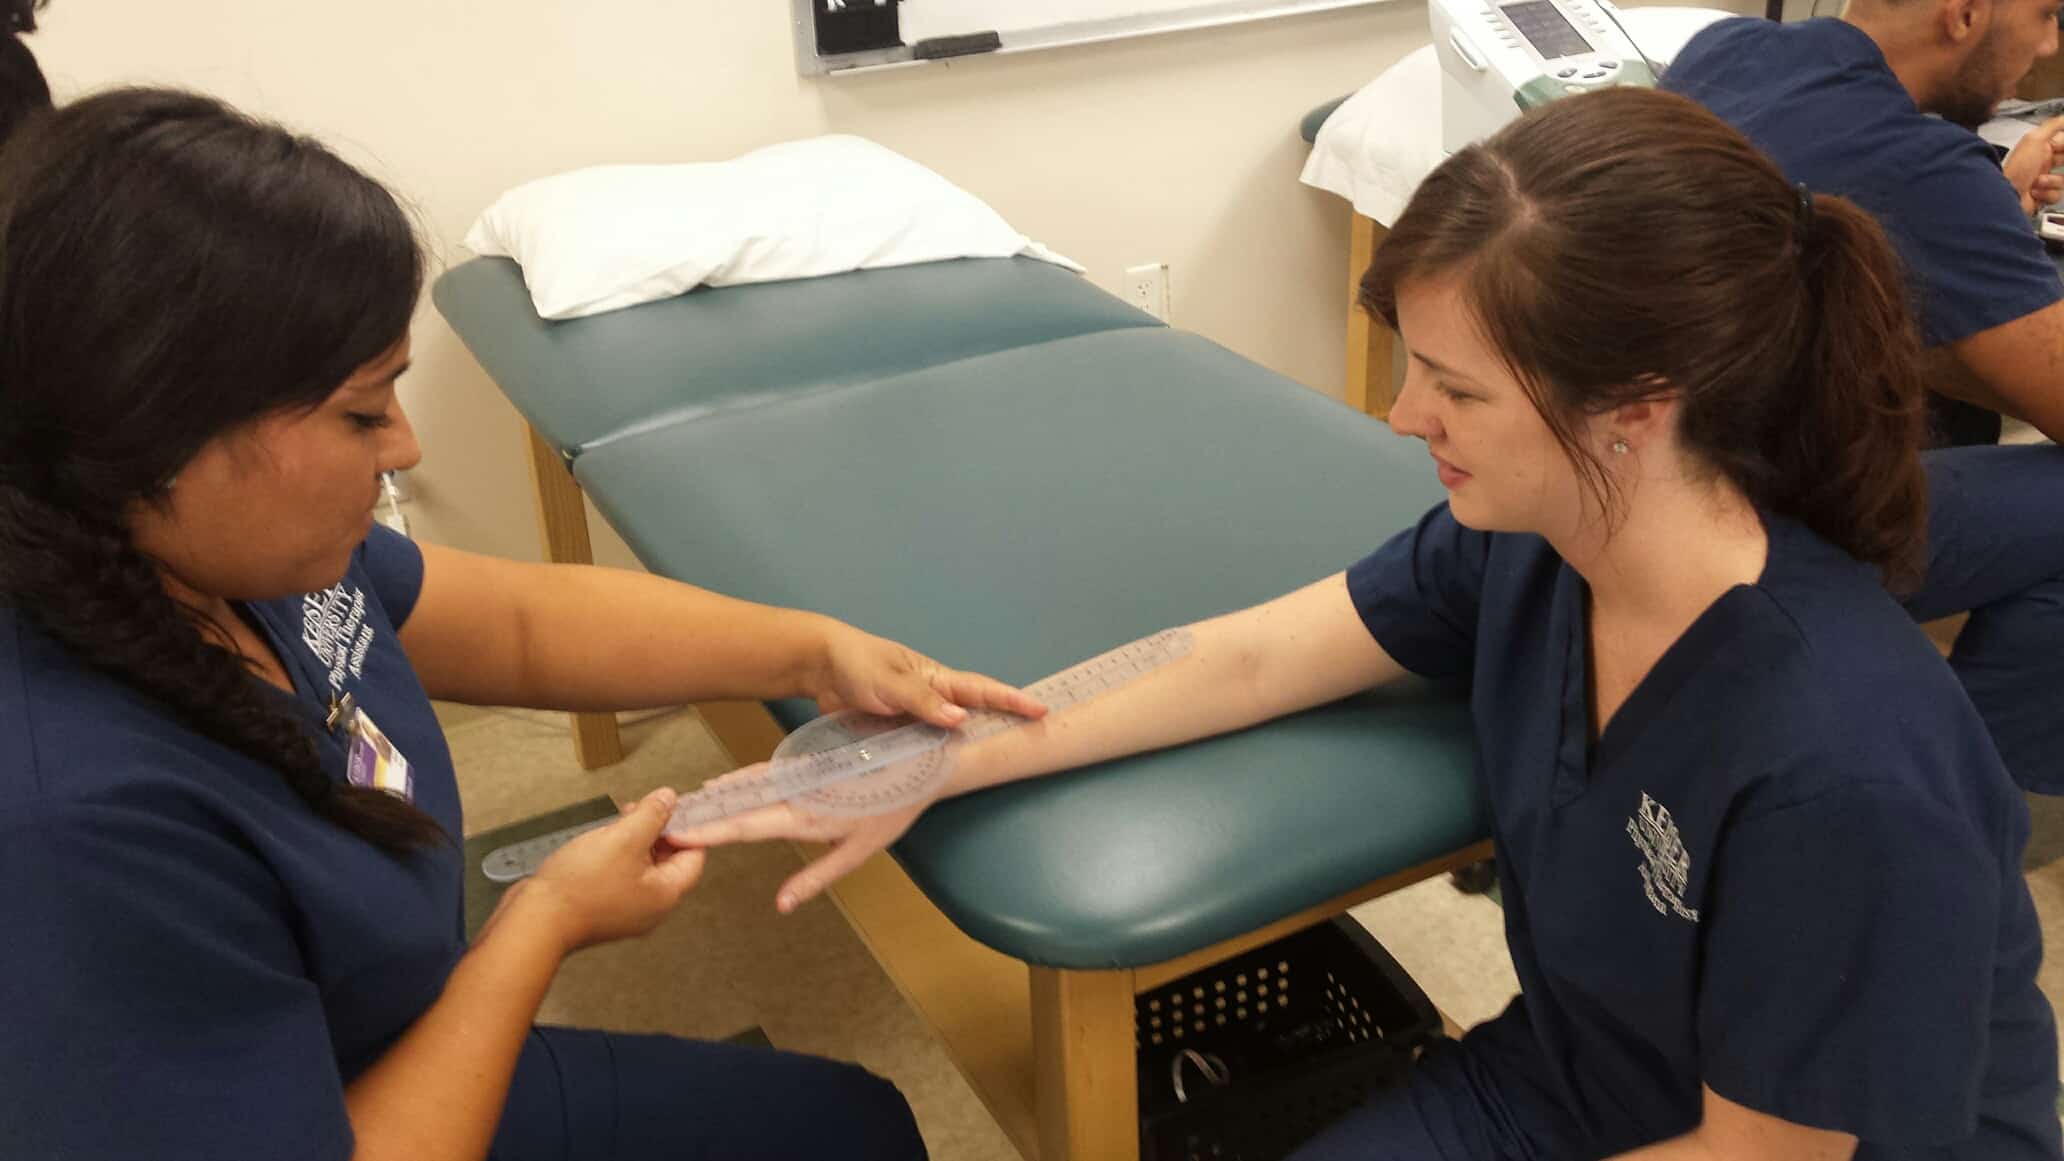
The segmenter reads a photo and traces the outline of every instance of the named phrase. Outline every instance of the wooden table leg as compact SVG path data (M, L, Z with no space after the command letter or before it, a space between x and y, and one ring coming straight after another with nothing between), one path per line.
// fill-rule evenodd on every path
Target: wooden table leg
M1139 1154L1139 1118L1134 1030L1134 973L1130 971L1068 971L1034 966L1030 971L1032 1033L1040 1161L1137 1161Z
M591 564L593 559L582 492L558 451L526 424L526 435L540 522L542 542L547 558L556 563ZM624 756L616 715L609 713L579 713L571 715L576 758L582 768L590 770L616 763Z
M1394 332L1360 305L1360 283L1388 229L1369 218L1351 211L1350 255L1348 265L1347 359L1345 399L1350 406L1378 418L1386 419L1397 394L1393 370Z

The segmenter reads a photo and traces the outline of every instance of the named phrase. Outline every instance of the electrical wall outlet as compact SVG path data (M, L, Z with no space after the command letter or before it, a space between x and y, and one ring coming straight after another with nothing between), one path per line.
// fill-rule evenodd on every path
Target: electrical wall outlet
M1164 322L1170 321L1170 299L1167 263L1157 263L1127 268L1125 272L1125 297L1130 304Z

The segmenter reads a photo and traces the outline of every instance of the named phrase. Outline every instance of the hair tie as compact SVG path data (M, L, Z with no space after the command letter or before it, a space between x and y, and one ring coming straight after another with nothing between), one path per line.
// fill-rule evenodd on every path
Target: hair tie
M1801 182L1795 185L1796 199L1794 219L1794 235L1797 242L1802 246L1810 242L1814 221L1813 195L1805 183Z

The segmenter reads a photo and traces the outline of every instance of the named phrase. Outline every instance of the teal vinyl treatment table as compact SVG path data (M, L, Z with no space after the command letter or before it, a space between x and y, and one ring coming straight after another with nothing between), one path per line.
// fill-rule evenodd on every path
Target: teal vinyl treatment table
M1022 258L966 260L712 291L565 323L538 319L512 262L481 258L452 269L434 285L435 303L527 420L548 550L557 561L588 559L583 490L651 571L745 598L826 612L960 666L1023 684L1138 636L1261 601L1346 567L1442 497L1421 448L1373 420L1194 336L1165 327L1061 269ZM1487 855L1465 703L1456 692L1406 684L1210 741L940 803L895 848L834 889L839 904L1027 1158L1125 1160L1138 1156L1133 995L1332 915L1360 901ZM815 712L806 702L698 707L739 762L755 761ZM609 715L585 715L576 737L589 766L620 754Z

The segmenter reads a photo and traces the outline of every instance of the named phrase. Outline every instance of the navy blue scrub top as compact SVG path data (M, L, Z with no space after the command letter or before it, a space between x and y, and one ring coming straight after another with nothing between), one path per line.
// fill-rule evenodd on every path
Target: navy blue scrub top
M1869 36L1848 22L1829 18L1781 24L1753 17L1720 21L1695 35L1665 71L1662 86L1700 102L1770 155L1792 181L1805 183L1813 192L1844 195L1875 215L1905 264L1924 341L1929 347L1950 344L2046 308L2064 296L2057 272L2007 181L1991 146L1969 130L1920 112ZM1997 442L2000 422L1997 414L1946 397L1930 395L1936 438L1946 444Z
M1916 1155L1995 1160L2058 1157L2058 1070L2052 1014L2036 986L2041 934L2019 863L2029 817L1981 722L1943 660L1869 569L1793 522L1768 517L1769 559L1759 583L1730 589L1670 648L1591 743L1585 582L1539 537L1469 531L1442 506L1348 571L1350 593L1371 634L1402 665L1429 678L1469 680L1481 771L1493 812L1508 937L1543 1075L1559 1106L1540 1113L1613 1153L1684 1133L1700 1122L1702 1082L1724 1097L1779 1118L1858 1135L1860 1160Z
M154 700L88 668L12 610L0 608L0 929L7 933L0 966L0 1131L7 1155L28 1158L348 1158L353 1145L342 1090L434 1001L464 947L459 847L448 844L414 856L393 856L316 815L276 770L201 736ZM295 679L296 696L263 687L318 733L331 696L349 692L414 766L414 800L455 837L463 831L450 757L427 698L395 637L421 590L422 556L407 539L376 527L339 585L323 593L246 605ZM343 779L343 740L325 733L319 747L333 778Z

